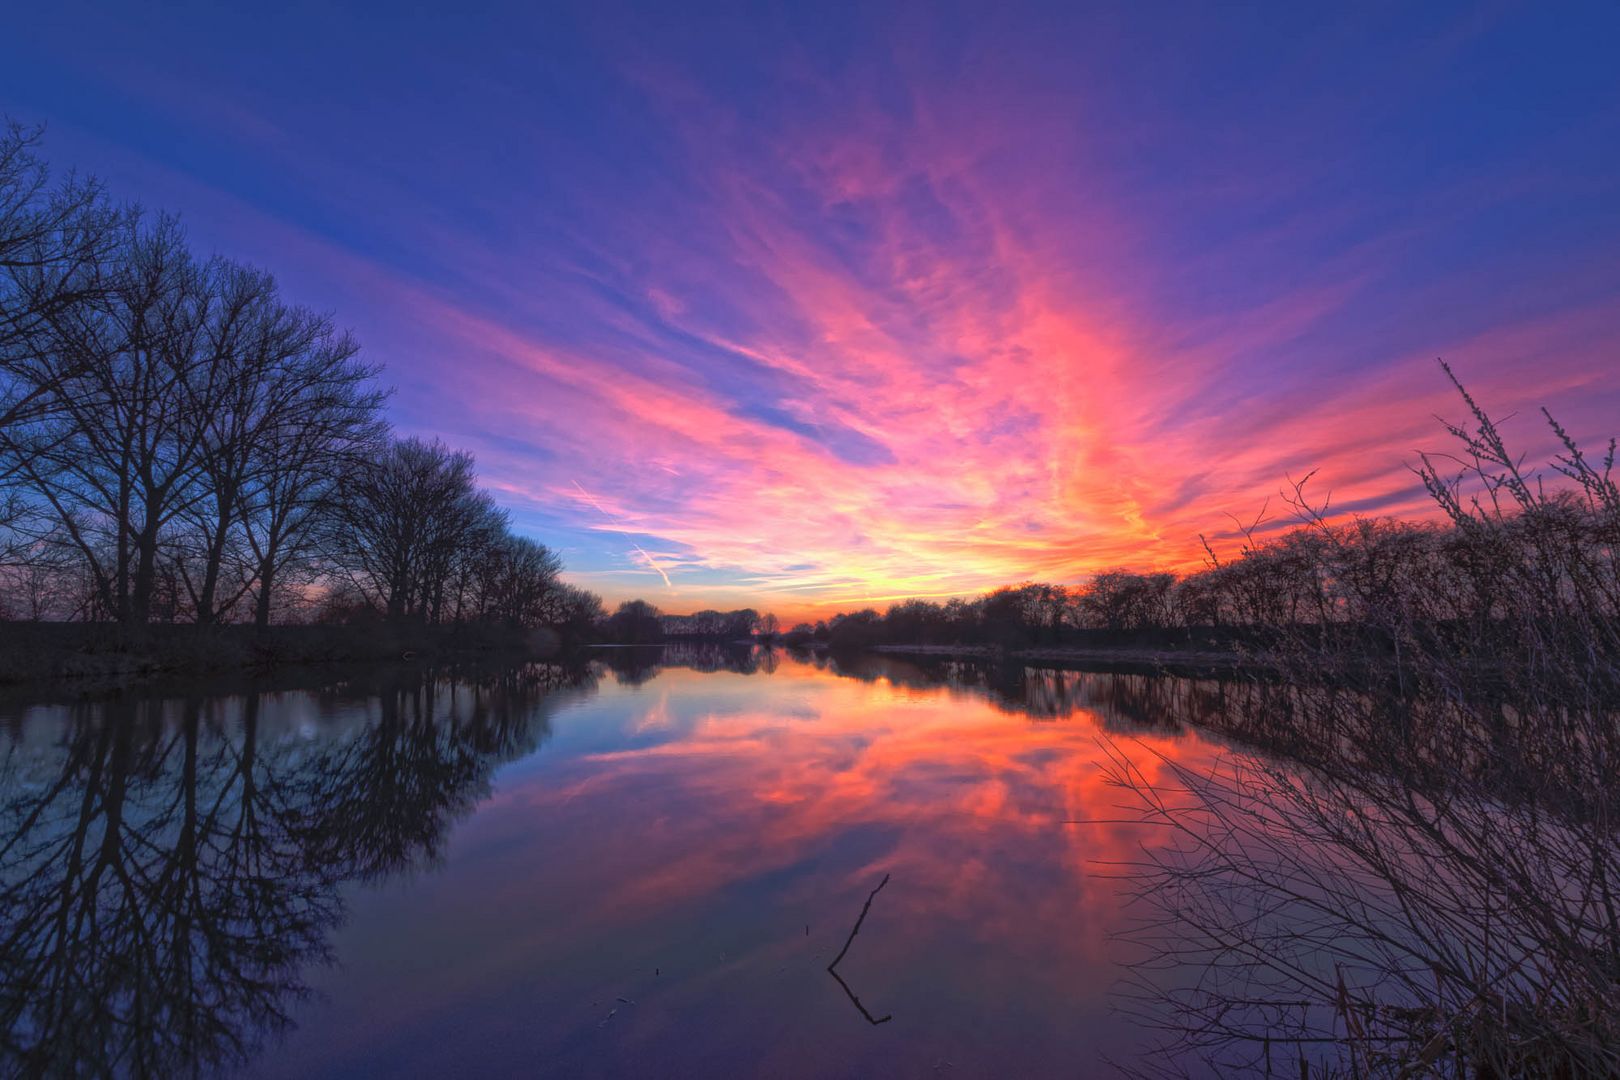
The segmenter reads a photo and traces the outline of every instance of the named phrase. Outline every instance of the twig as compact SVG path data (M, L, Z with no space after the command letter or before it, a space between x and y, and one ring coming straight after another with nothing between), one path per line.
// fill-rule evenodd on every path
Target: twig
M887 1014L880 1018L875 1018L867 1009L835 969L848 952L865 919L876 896L889 881L890 875L886 874L881 882L869 895L840 952L828 965L827 969L868 1022L874 1025L885 1023L892 1019L892 1015Z

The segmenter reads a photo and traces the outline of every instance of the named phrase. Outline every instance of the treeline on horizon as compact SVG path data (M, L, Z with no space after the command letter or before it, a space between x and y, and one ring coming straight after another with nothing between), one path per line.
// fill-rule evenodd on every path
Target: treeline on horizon
M1418 471L1440 510L1439 521L1330 520L1294 491L1301 526L1266 539L1246 529L1237 555L1189 575L1111 569L1080 585L1025 583L942 604L920 599L839 615L780 634L774 616L749 609L667 616L645 600L625 601L610 616L597 596L562 582L557 554L511 531L507 515L478 484L471 455L436 442L396 436L382 415L389 391L330 317L285 301L270 274L219 256L197 257L175 218L114 203L96 181L71 175L54 184L37 152L38 134L13 125L0 132L0 618L145 624L399 623L552 628L572 639L638 644L674 638L757 639L858 648L887 644L1055 646L1129 639L1252 642L1298 626L1351 629L1382 625L1397 610L1400 626L1498 646L1509 613L1555 601L1610 621L1620 608L1620 502L1612 476L1613 448L1593 464L1560 426L1553 490L1523 473L1488 417L1463 393L1475 427L1452 428L1471 487L1426 459Z
M1328 507L1313 505L1302 481L1284 494L1298 524L1266 536L1259 521L1240 529L1237 554L1222 560L1206 542L1207 566L1190 574L1109 569L1078 585L1032 583L1004 586L974 599L905 600L880 611L868 608L794 626L782 639L789 645L817 642L848 649L886 645L981 645L1026 648L1137 640L1149 644L1202 643L1255 649L1308 640L1313 650L1393 648L1410 636L1419 645L1484 657L1527 648L1520 619L1533 612L1540 634L1580 631L1592 656L1620 657L1620 495L1614 476L1615 442L1594 462L1549 413L1543 415L1560 447L1546 477L1531 474L1447 365L1441 365L1472 417L1470 427L1446 426L1459 452L1422 460L1415 470L1439 512L1433 521L1365 517L1331 520Z
M1196 1054L1220 1075L1298 1066L1301 1075L1620 1076L1620 771L1620 489L1614 477L1615 442L1595 460L1545 411L1557 449L1544 472L1528 471L1486 412L1457 384L1470 420L1449 427L1453 452L1422 459L1415 470L1438 511L1433 522L1332 518L1297 485L1286 496L1300 522L1280 535L1242 528L1237 554L1187 576L1109 572L1080 587L1021 584L969 601L911 601L793 628L789 642L822 636L834 647L897 643L1057 645L1092 635L1218 641L1263 660L1270 674L1221 683L1196 721L1232 748L1211 765L1111 751L1106 780L1123 810L1171 837L1119 866L1135 880L1142 921L1126 937L1148 957L1132 976L1133 1018L1165 1036L1154 1064L1180 1075L1182 1054ZM1010 666L1014 685L1039 680L1038 661ZM1192 966L1206 972L1191 985L1177 974Z
M667 641L696 640L716 642L775 642L779 637L779 621L773 613L762 614L752 608L723 611L707 609L685 615L665 613L647 600L633 599L621 603L612 614L601 619L596 628L597 640L607 644L642 645L659 644Z
M544 545L512 533L505 512L478 486L471 455L432 441L394 435L381 412L390 392L330 317L286 301L269 273L220 256L197 256L175 217L115 203L96 180L71 175L55 183L37 152L39 133L12 124L0 131L0 616L11 619L111 622L127 628L159 623L351 622L378 619L434 624L479 623L589 634L604 615L598 597L559 581L560 559Z

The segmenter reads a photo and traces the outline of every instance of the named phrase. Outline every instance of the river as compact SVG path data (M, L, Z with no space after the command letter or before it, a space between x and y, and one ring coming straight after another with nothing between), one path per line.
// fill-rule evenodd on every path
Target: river
M1200 725L1227 691L1221 683L1155 676L815 657L672 647L661 653L604 653L587 665L489 671L333 670L245 683L12 697L0 702L0 873L7 1072L310 1077L516 1075L601 1076L1095 1076L1152 1063L1210 1072L1208 1058L1151 1055L1177 1042L1173 990L1204 980L1197 940L1165 942L1164 880L1142 870L1174 863L1187 837L1144 808L1144 792L1176 791L1184 776L1220 773L1238 752ZM1297 1052L1251 1042L1242 1061L1298 1076Z

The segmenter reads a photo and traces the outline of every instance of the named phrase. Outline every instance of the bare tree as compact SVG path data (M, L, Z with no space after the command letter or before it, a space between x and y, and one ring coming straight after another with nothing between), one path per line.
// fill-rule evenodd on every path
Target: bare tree
M650 644L662 641L664 634L659 608L645 601L637 599L621 603L612 616L606 620L605 630L610 640L624 644Z
M551 623L554 613L551 603L553 595L559 588L558 575L561 570L561 560L543 545L529 539L507 535L490 547L479 569L479 597L478 614L483 620L519 627L535 627Z
M327 535L331 562L350 584L390 618L410 617L431 623L441 618L458 551L490 528L495 511L490 498L475 487L472 455L448 449L443 443L410 438L393 441L375 462L353 471L341 481Z
M256 624L266 626L279 574L310 549L304 541L338 473L376 443L382 393L369 386L376 370L354 361L358 348L349 336L337 333L328 318L282 303L270 275L218 260L210 267L212 310L206 329L211 369L195 400L202 426L199 478L201 491L188 516L196 530L201 567L198 580L184 579L200 622L218 621L253 592Z
M53 187L46 167L35 154L40 132L11 123L0 129L0 445L18 425L42 417L56 407L57 380L65 373L49 344L51 328L67 318L70 311L102 296L104 287L102 270L110 247L115 242L120 214L108 206L97 183L72 177ZM39 556L39 547L13 530L33 506L18 484L16 460L0 455L0 562Z
M0 380L0 430L47 407L57 371L42 352L41 343L49 341L51 328L68 312L104 294L103 270L109 253L117 242L122 212L109 206L98 183L70 175L59 185L51 186L48 169L35 153L41 133L10 122L0 132Z
M357 346L347 335L334 333L324 318L310 328L307 347L287 358L278 372L274 405L256 443L243 517L245 535L255 563L256 595L254 613L256 626L267 626L277 586L291 573L306 578L315 569L320 525L333 511L340 477L359 468L386 440L386 427L379 414L387 394L374 384L378 369L355 360Z
M380 409L387 397L350 336L335 329L329 317L284 302L270 274L220 258L195 259L175 218L109 209L97 185L70 178L55 188L34 152L38 134L12 126L0 135L0 602L12 614L71 613L133 627L154 621L225 622L247 615L264 628L278 606L308 595L351 595L391 617L437 623L481 620L583 629L600 616L599 600L560 585L557 557L540 544L511 536L504 511L475 483L471 457L434 442L390 439Z
M1173 1051L1192 1050L1225 1070L1270 1068L1275 1055L1326 1075L1605 1076L1620 1073L1620 841L1616 755L1620 750L1620 495L1613 476L1614 444L1595 462L1549 417L1563 450L1551 465L1565 483L1545 486L1507 447L1493 419L1464 391L1470 421L1449 426L1460 452L1426 457L1416 469L1450 524L1444 528L1369 521L1335 523L1296 486L1292 499L1312 543L1258 545L1219 569L1298 589L1326 590L1316 624L1303 603L1268 636L1267 655L1282 680L1255 680L1207 720L1237 747L1206 771L1168 762L1156 773L1118 754L1112 771L1151 821L1175 838L1139 862L1143 903L1157 910L1140 937L1167 961L1197 969L1192 985L1163 984L1164 962L1144 968L1147 1003L1174 1028Z
M209 368L203 331L207 309L205 277L186 248L176 221L163 217L149 227L136 220L127 226L118 262L108 272L111 284L104 301L72 310L50 327L48 360L57 366L50 382L51 407L33 423L17 424L4 437L7 462L37 501L53 535L74 547L92 572L102 610L126 625L147 622L158 569L159 546L166 528L196 500L202 434L197 402Z

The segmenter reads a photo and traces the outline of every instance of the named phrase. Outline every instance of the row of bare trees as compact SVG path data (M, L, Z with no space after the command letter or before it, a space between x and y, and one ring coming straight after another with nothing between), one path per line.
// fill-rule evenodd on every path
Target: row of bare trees
M1226 736L1218 761L1194 767L1167 758L1144 765L1138 748L1117 750L1110 773L1147 820L1169 838L1130 867L1142 906L1133 939L1148 950L1129 998L1139 1019L1168 1036L1146 1073L1184 1076L1189 1056L1222 1074L1278 1070L1316 1076L1572 1077L1620 1074L1620 815L1620 644L1608 599L1614 553L1580 539L1620 506L1599 468L1586 473L1588 495L1551 494L1519 480L1489 421L1481 414L1463 459L1488 483L1460 500L1451 477L1436 486L1479 556L1448 587L1471 582L1491 598L1437 633L1432 619L1461 601L1417 587L1357 593L1355 614L1390 644L1386 663L1369 665L1355 640L1296 627L1279 633L1269 652L1282 679L1254 678L1228 685L1196 721ZM1582 531L1573 543L1565 533L1576 510ZM1562 464L1581 475L1573 451Z
M505 515L477 485L471 457L434 442L393 438L381 414L387 395L352 338L324 315L285 301L271 274L224 258L196 256L175 218L114 204L95 182L72 176L54 184L37 152L37 133L12 126L0 135L0 576L0 614L17 618L78 618L136 626L162 621L269 623L292 616L322 597L332 613L364 610L432 623L478 619L526 625L590 622L600 613L593 598L561 585L557 558L540 544L511 535Z
M726 640L745 640L753 637L757 632L766 637L775 632L774 617L768 614L763 616L752 607L730 611L701 610L688 615L667 615L662 618L665 636L703 638Z
M706 609L685 615L665 613L644 599L634 599L622 602L611 615L599 621L596 628L597 640L614 644L660 644L667 640L698 640L724 642L761 641L772 643L779 637L779 620L770 612L763 615L751 608L724 611Z
M1305 523L1299 531L1211 571L1252 563L1276 583L1268 657L1281 677L1235 683L1200 721L1226 734L1231 750L1212 766L1148 765L1121 750L1110 772L1147 819L1170 837L1135 865L1144 918L1137 938L1157 954L1141 968L1142 1018L1167 1024L1167 1074L1182 1075L1186 1051L1223 1073L1277 1070L1324 1076L1574 1077L1620 1075L1620 664L1620 497L1613 440L1596 461L1549 415L1545 417L1560 448L1540 476L1528 471L1486 411L1458 385L1469 418L1449 427L1453 452L1424 458L1416 468L1443 518L1428 528L1377 522L1336 525L1297 488L1291 500ZM1379 643L1378 663L1367 663L1369 642Z
M542 544L510 533L507 514L477 485L472 455L418 439L395 439L367 467L349 472L336 486L325 551L332 586L327 611L341 615L346 609L435 624L468 622L564 627L583 635L603 617L598 597L559 581L562 561Z
M1183 576L1110 569L1077 586L1029 583L1005 587L974 599L904 601L886 609L841 614L821 625L795 627L788 640L816 638L854 647L886 643L1045 645L1092 639L1096 633L1214 629L1241 643L1264 643L1304 627L1319 641L1332 638L1391 648L1404 636L1422 633L1477 656L1505 651L1524 638L1526 612L1534 612L1538 635L1551 627L1580 628L1608 648L1615 647L1620 607L1620 504L1613 472L1613 445L1602 461L1592 461L1549 415L1548 421L1563 446L1544 478L1528 474L1509 452L1495 426L1464 392L1471 423L1451 430L1461 442L1461 454L1423 460L1416 470L1436 500L1439 520L1335 519L1308 499L1303 482L1287 493L1298 526L1275 533L1253 524L1236 531L1237 553L1222 560L1211 547L1206 569Z
M1031 645L1055 645L1073 640L1079 631L1164 629L1195 624L1181 604L1180 583L1173 574L1112 570L1097 575L1091 582L1077 586L1030 582L1002 587L976 598L954 598L941 603L916 598L892 604L884 613L871 608L836 615L822 623L796 625L786 636L790 643L812 640L829 641L836 647L858 647L891 643Z

